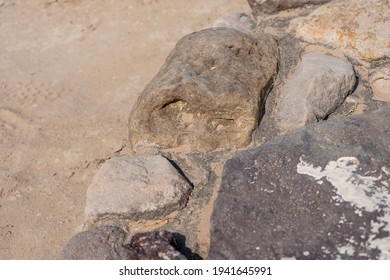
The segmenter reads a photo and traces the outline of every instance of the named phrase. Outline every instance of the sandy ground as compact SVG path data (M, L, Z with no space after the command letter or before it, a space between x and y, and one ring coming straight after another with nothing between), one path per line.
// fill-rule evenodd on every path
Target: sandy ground
M232 12L250 12L246 0L73 0L0 0L0 255L0 259L55 259L58 253L71 236L80 229L84 221L83 214L87 188L101 163L113 155L126 153L128 115L139 94L148 81L154 76L177 41L186 34L209 27L219 17Z

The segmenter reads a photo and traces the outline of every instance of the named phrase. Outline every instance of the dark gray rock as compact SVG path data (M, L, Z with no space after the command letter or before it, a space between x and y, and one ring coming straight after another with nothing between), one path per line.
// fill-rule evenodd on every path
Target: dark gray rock
M285 136L279 137L259 147L238 154L225 163L221 186L215 203L211 220L211 241L209 253L209 259L280 259L285 258L308 259L390 259L390 107L370 114L337 118L333 120L307 126Z
M252 10L253 15L256 16L262 13L266 13L270 14L278 12L284 10L288 9L301 7L310 4L319 5L317 4L322 4L332 1L330 0L248 0L248 2Z
M65 246L59 255L59 259L64 260L124 260L126 259L133 260L137 259L136 251L123 246L128 233L117 227L109 226L104 226L95 228L76 234Z
M186 258L182 253L177 250L178 244L172 233L165 231L155 231L151 232L139 233L132 237L131 242L127 247L128 247L137 252L138 259L143 260L185 260Z
M277 44L271 36L258 33L255 37L231 28L213 28L190 34L182 38L177 44L158 73L142 92L131 112L129 120L129 138L131 147L135 153L155 153L160 150L181 147L185 147L199 151L211 151L218 148L233 147L244 147L250 143L252 133L258 124L261 113L260 108L265 99L277 68Z

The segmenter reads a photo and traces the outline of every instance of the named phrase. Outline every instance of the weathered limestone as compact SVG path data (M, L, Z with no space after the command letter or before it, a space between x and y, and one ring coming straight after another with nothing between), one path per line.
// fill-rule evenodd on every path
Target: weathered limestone
M154 78L145 88L131 112L129 122L129 137L132 149L137 153L154 153L159 150L184 146L189 147L193 150L206 151L227 147L244 147L250 143L252 133L259 121L261 104L263 103L277 66L277 49L275 41L268 35L257 34L255 38L232 28L215 28L193 33L182 38L168 57L158 74Z
M324 44L335 48L339 48L349 57L364 65L368 65L371 62L383 59L390 58L390 1L386 0L335 0L316 9L313 13L306 17L294 19L291 23L290 30L302 39L314 44Z
M123 157L114 157L103 164L88 189L85 211L86 220L90 223L94 223L103 220L128 219L128 220L151 219L158 219L174 211L182 208L186 203L192 188L190 184L167 159L161 156L137 157L121 156Z

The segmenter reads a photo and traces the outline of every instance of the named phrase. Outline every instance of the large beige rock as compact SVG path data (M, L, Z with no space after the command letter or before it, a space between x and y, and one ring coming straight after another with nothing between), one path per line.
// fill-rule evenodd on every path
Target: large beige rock
M138 153L154 152L158 150L186 146L194 150L205 151L228 147L243 147L250 143L252 133L259 121L261 105L264 101L270 84L277 68L277 44L269 35L257 34L256 38L234 29L228 28L213 28L187 35L179 41L158 73L143 91L131 112L129 122L129 138L132 149Z
M388 58L390 57L390 0L335 0L318 8L309 16L293 20L290 25L290 30L296 33L297 36L311 43L319 43L342 49L346 55L365 65L373 61Z

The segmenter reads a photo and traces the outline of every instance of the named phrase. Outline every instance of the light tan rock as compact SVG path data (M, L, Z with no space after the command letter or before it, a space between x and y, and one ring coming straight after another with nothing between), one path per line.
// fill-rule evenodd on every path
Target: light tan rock
M390 0L335 0L318 8L309 16L293 20L290 25L290 30L302 39L311 43L316 43L325 44L337 48L341 48L346 55L360 63L367 66L369 62L389 58L390 56Z
M174 211L184 207L190 192L192 188L190 184L166 158L159 156L137 157L133 157L125 156L112 158L104 163L94 178L87 192L87 198L85 210L85 218L88 223L94 223L102 220L113 219L137 220L142 219L157 219L169 214Z

